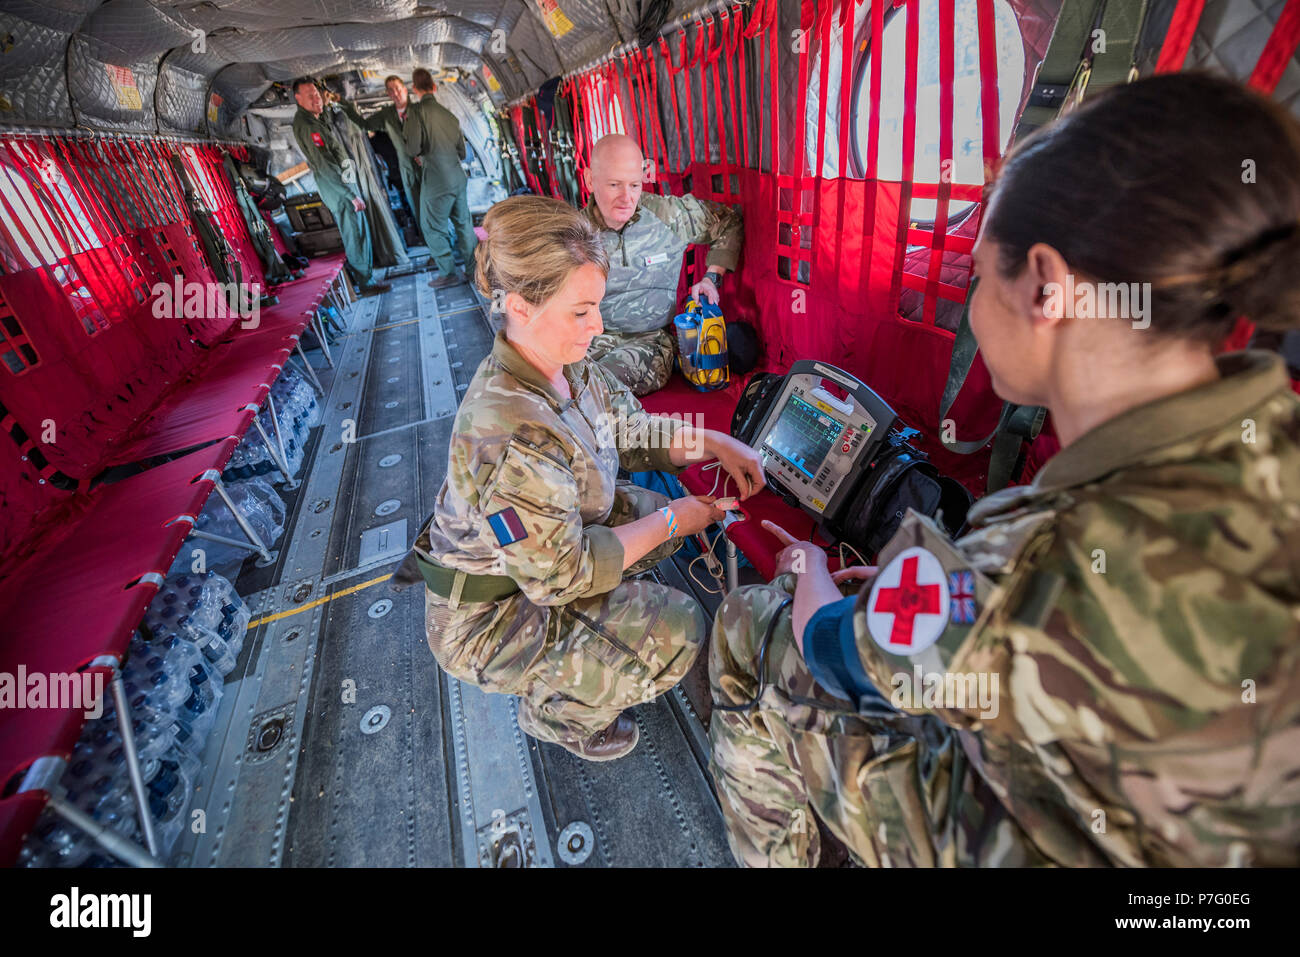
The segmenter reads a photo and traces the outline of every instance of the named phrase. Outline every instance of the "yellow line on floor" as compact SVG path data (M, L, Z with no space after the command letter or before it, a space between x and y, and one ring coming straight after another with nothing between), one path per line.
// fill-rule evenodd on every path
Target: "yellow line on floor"
M310 602L299 607L253 620L249 624L249 628L277 621L306 611L335 599L349 595L387 580L393 577L390 573L342 590Z

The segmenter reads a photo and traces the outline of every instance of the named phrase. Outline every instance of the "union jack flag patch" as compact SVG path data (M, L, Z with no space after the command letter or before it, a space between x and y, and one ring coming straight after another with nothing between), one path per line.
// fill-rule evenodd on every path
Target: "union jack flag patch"
M973 572L968 569L950 573L948 577L951 602L950 620L954 625L972 625L977 617Z

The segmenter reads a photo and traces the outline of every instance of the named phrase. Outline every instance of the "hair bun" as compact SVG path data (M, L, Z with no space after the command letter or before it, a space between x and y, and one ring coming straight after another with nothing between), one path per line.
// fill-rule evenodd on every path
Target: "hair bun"
M1232 313L1245 316L1261 329L1271 331L1285 331L1300 327L1300 289L1293 278L1300 269L1300 220L1262 231L1253 241L1232 252L1223 270L1217 297Z

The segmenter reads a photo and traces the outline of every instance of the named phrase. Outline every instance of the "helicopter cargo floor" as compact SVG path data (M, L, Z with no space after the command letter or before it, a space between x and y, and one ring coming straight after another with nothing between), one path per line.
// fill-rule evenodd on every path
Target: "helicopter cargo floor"
M423 588L393 589L388 580L431 508L443 478L453 413L481 359L490 351L493 334L483 300L466 285L429 290L426 273L393 271L390 292L353 303L329 368L318 350L308 353L327 393L296 489L280 488L290 514L272 566L245 561L236 584L254 614L239 664L229 677L192 806L204 811L198 831L183 834L175 863L192 866L724 866L732 863L716 798L707 774L707 684L704 655L678 689L632 711L641 732L636 751L617 761L595 765L519 732L514 697L486 694L439 671L425 640ZM690 588L680 566L670 561L653 572L661 581ZM718 598L700 594L710 613Z

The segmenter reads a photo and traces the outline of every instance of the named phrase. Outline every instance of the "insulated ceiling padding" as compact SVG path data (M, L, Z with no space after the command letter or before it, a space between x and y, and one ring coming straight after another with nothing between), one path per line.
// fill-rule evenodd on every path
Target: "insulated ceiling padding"
M155 94L155 105L160 130L171 132L200 133L204 131L204 123L208 82L206 72L190 70L173 62L170 55L160 66Z
M72 123L66 83L65 61L69 40L85 17L99 5L99 0L56 0L46 3L15 0L5 3L0 15L0 38L4 39L0 56L0 122L23 124L63 126Z
M208 0L202 4L188 3L169 3L164 0L155 0L159 6L188 9L196 25L211 32L221 29L235 29L247 32L264 32L312 24L352 23L358 25L400 20L413 16L421 5L415 0L279 0L273 3L266 0Z

